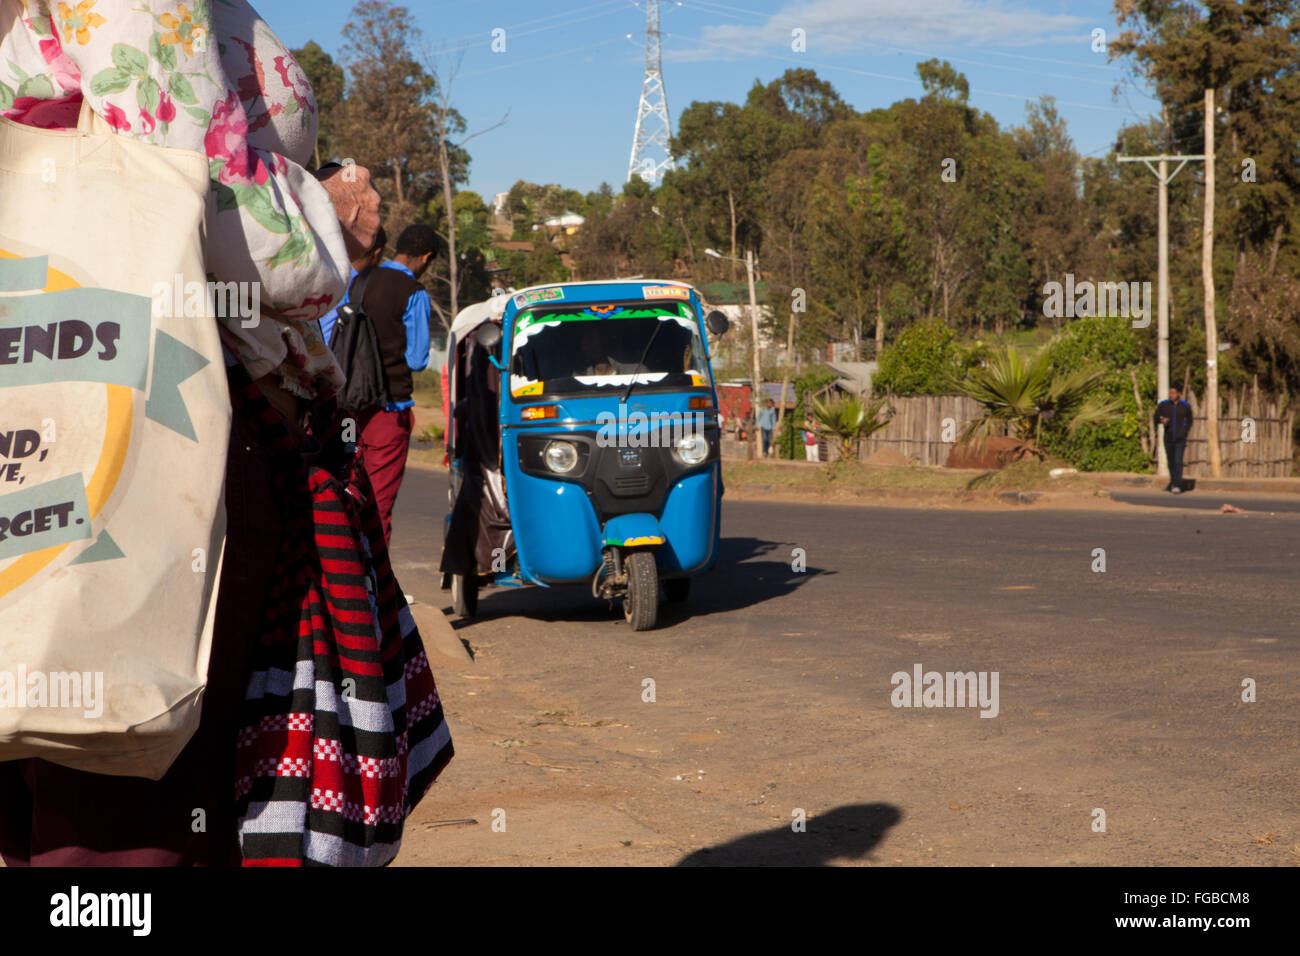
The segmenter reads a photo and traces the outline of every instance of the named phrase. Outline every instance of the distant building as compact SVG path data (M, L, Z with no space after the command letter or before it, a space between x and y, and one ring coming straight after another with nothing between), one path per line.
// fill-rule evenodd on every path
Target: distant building
M533 244L531 240L499 240L492 243L493 248L506 252L522 252L527 253L533 251Z
M585 223L585 217L566 210L563 214L551 217L543 221L541 225L551 233L562 232L566 235L574 235Z
M839 377L832 385L844 392L860 396L870 395L874 375L879 371L877 361L859 362L832 361L825 364Z

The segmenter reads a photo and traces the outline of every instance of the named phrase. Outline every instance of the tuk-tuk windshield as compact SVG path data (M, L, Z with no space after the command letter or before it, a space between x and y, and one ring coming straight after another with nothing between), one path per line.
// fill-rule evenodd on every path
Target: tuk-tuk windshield
M663 303L640 302L616 304L574 304L523 309L515 316L510 371L511 397L531 399L543 395L579 395L624 389L635 379L639 390L708 388L709 384L706 352L692 306L685 302ZM638 362L644 352L645 359L637 375Z

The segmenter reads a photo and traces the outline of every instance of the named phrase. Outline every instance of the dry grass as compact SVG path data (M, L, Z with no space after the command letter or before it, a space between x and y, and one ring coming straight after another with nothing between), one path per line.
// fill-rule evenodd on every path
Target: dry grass
M1033 460L1025 460L1008 465L1001 470L988 472L971 479L967 486L973 490L1004 491L1008 490L1027 491L1061 490L1084 491L1094 491L1103 487L1084 473L1058 478L1051 477L1050 472L1055 465Z
M755 483L779 486L831 489L840 487L859 488L925 488L959 490L966 488L970 480L969 474L938 468L904 467L875 467L841 462L818 466L779 465L762 462L723 460L723 479L729 483Z
M848 462L840 462L816 467L727 460L723 464L724 479L729 483L752 483L793 488L804 487L814 490L828 490L836 488L910 488L960 491L967 490L996 492L1057 490L1092 492L1103 486L1083 474L1059 478L1050 477L1051 465L1035 461L1018 462L1000 470L979 473L935 467L877 467Z

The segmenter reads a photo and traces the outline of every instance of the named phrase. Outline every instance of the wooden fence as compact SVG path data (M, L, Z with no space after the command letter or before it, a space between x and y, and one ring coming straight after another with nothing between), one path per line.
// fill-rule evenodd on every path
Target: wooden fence
M1287 477L1292 473L1295 409L1285 407L1285 401L1260 394L1256 388L1221 394L1220 445L1223 477ZM879 449L891 449L923 465L943 465L966 424L982 414L982 405L967 396L952 395L890 397L895 412L890 424L862 443L859 456L864 459ZM1194 393L1185 394L1195 416L1186 447L1185 474L1189 477L1208 477L1209 471L1205 418ZM1149 426L1155 407L1144 403L1143 410ZM1145 448L1151 453L1153 436L1146 434ZM824 454L836 458L836 449L824 447Z
M1294 411L1278 399L1260 394L1257 388L1242 388L1238 391L1220 395L1219 443L1223 477L1288 477L1293 466ZM1188 436L1183 471L1187 477L1208 477L1210 472L1208 458L1209 445L1204 414L1194 393L1188 391L1186 397L1193 410L1193 424ZM1145 409L1148 415L1153 414L1153 409Z
M980 416L983 406L969 397L957 395L924 395L904 397L891 397L887 399L894 409L894 414L889 424L861 444L860 455L863 459L880 449L894 450L922 465L943 465L968 422Z

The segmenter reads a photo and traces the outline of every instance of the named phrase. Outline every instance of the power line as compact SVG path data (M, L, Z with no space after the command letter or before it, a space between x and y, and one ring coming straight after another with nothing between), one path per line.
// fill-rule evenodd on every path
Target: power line
M991 55L1020 59L1028 61L1051 63L1057 65L1091 69L1109 72L1114 68L1108 65L1088 64L1072 61L1063 61L1055 59L1008 53L994 50L986 50Z
M824 70L832 70L870 77L914 84L921 83L916 77L903 77L848 67L780 56L762 51L739 48L709 40L696 39L695 42L751 57L764 57L785 63L805 65ZM1124 109L1057 99L1056 103L1077 108L1109 112L1127 113ZM983 95L1018 100L1024 102L1033 98L1022 94L1013 94L972 87L969 92ZM671 34L667 34L677 39L694 39Z
M601 0L599 2L557 13L520 22L503 28L508 31L513 31L520 28L589 11L603 7L621 6L619 0ZM454 38L446 42L457 44L462 42L477 41L481 40L483 30L473 33Z
M571 26L580 23L623 12L621 3L614 2L610 8L600 12L573 18L547 26L537 28L532 30L520 31L513 27L504 28L508 39L513 40ZM476 42L438 50L439 54L448 54L478 48L484 45L484 39L480 37Z
M557 58L611 45L625 39L624 35L564 51L557 52L520 60L514 59L507 63L499 66L460 74L458 78L466 78L500 71L531 63Z

